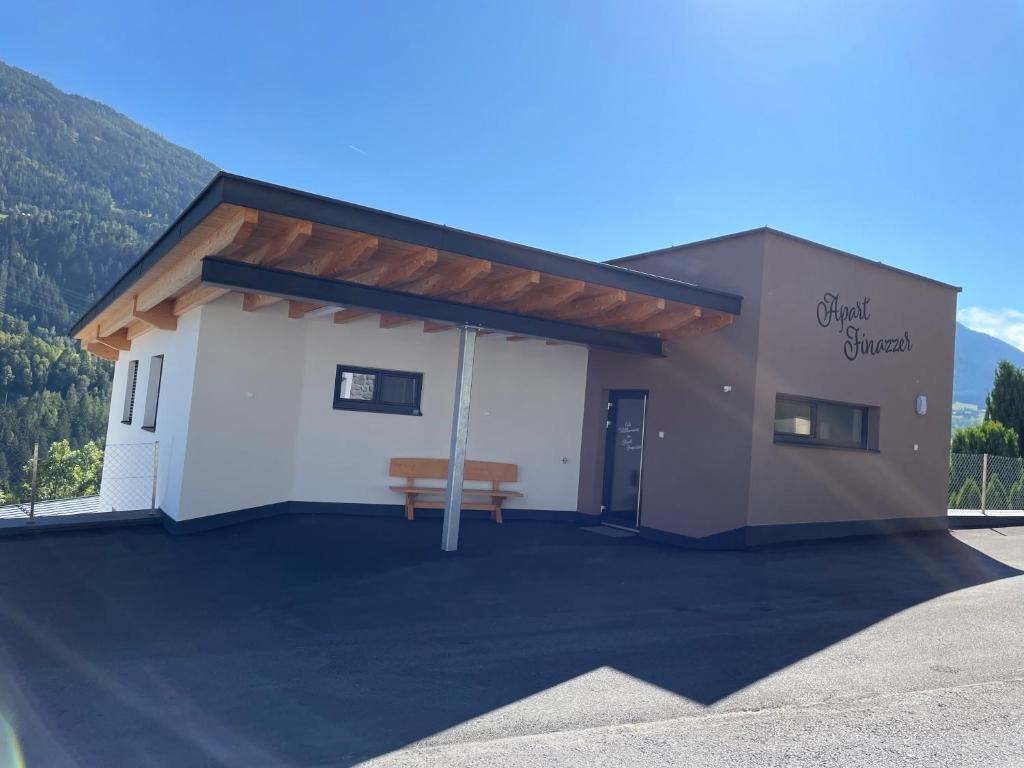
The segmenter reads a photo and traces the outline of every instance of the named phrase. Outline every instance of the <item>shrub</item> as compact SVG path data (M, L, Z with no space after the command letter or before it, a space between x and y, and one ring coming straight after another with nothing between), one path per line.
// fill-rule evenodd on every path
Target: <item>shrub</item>
M955 509L981 509L981 491L977 484L973 478L968 478L961 487L957 497Z
M953 434L951 446L951 453L970 454L988 454L996 456L1005 456L1016 457L1020 455L1020 445L1018 435L1015 429L1010 428L997 421L985 421L980 424L957 429Z
M1024 476L1011 487L1009 494L1009 508L1016 510L1024 510Z
M1000 478L998 474L992 473L987 483L985 498L985 509L1000 510L1007 509L1009 503L1007 490Z

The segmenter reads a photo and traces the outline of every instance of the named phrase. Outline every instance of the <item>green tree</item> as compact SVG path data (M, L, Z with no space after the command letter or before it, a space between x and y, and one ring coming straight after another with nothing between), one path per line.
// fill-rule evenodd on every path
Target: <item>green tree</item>
M72 448L67 440L60 440L50 445L45 457L40 460L37 476L36 500L42 500L86 496L98 493L102 473L103 451L92 441L77 450ZM22 492L24 499L31 495L31 460L23 469L24 476L28 478L23 485Z
M987 420L979 424L957 429L953 435L951 449L952 453L969 454L989 454L997 456L1007 456L1016 457L1020 455L1021 446L1018 431L994 420Z
M986 398L985 420L998 422L1015 430L1018 436L1018 456L1024 448L1024 443L1020 442L1024 434L1024 369L1019 368L1007 361L1001 361L997 367L991 392Z

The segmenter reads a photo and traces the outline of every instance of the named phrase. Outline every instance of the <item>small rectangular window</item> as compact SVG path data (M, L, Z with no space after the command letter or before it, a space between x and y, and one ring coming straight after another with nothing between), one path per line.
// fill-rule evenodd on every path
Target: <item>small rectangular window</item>
M154 431L156 426L164 355L156 355L151 358L142 430Z
M423 375L419 373L338 365L336 371L336 378L333 405L334 409L368 411L421 416L420 405Z
M133 416L135 398L137 383L139 360L131 360L128 367L122 419L122 424L131 424Z
M774 430L775 441L800 444L867 449L869 433L869 407L801 397L778 395L775 407Z

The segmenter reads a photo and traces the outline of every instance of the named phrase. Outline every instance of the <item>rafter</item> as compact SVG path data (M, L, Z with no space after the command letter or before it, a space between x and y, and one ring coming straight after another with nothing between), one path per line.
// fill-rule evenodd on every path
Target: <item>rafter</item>
M131 343L128 337L126 328L123 328L113 333L105 336L98 337L97 341L115 350L126 351L130 351L131 347Z
M550 313L554 319L563 320L579 320L593 316L606 311L613 307L626 301L626 292L622 290L610 290L580 298Z
M325 254L307 263L296 267L296 271L323 277L336 277L346 271L366 262L380 247L379 237L371 236L361 236L345 245L339 246Z
M296 220L287 225L284 230L260 246L236 253L231 257L243 262L265 266L276 266L281 262L294 256L302 249L312 232L312 223L304 220Z
M259 215L257 211L245 208L239 208L232 212L227 220L201 242L191 248L177 259L175 265L150 285L139 292L136 298L136 307L144 311L149 310L198 279L201 272L202 258L211 255L217 255L229 248L245 245L259 222Z
M141 310L138 306L138 297L134 296L133 301L132 318L143 322L156 329L174 331L177 327L177 319L174 314L174 300L166 300L147 310Z
M575 280L566 280L550 285L540 284L517 299L508 308L512 311L527 314L533 312L551 310L583 293L586 287L586 282Z
M408 254L402 255L398 260L377 264L359 273L345 275L344 280L379 287L389 287L411 280L424 273L437 263L438 253L435 249L421 248Z
M698 319L701 315L702 310L697 307L690 306L676 309L669 309L641 322L631 325L625 329L629 332L641 334L665 332L674 330L681 327L685 324Z
M625 303L591 320L592 324L604 327L613 326L632 325L649 319L666 310L666 300L659 298L653 298Z
M242 309L246 312L252 312L257 311L282 300L280 297L265 294L251 293L245 293L243 296L243 302Z
M455 293L466 290L482 281L492 271L492 262L474 259L467 259L456 265L447 265L442 269L434 270L403 286L402 290L411 293L430 296L440 296Z
M532 285L540 283L540 272L529 270L524 270L498 280L482 284L472 288L455 296L455 300L472 304L487 304L504 302L515 298Z
M394 328L414 322L414 319L405 316L381 314L379 324L380 328L387 329Z
M365 316L371 314L370 311L354 309L343 309L335 313L333 317L333 322L336 324L344 324Z
M225 289L198 283L189 287L173 300L173 313L177 318L193 308L209 302L229 292Z
M323 305L315 303L309 302L290 300L288 310L288 317L294 319L300 319L310 312L320 309Z
M697 336L711 333L732 324L734 320L734 315L721 312L715 312L685 324L676 329L659 333L660 338L671 340Z
M91 341L83 343L86 351L109 361L116 362L118 358L118 351L98 341Z
M424 333L434 333L452 330L455 326L449 324L432 321L424 321L423 328Z

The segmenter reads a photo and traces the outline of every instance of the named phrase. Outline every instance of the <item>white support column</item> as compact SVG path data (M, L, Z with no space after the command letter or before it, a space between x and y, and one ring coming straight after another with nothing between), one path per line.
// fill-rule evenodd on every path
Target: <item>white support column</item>
M478 328L463 326L460 331L459 353L452 426L442 538L442 551L457 551L462 501L462 493L471 399L475 345Z

